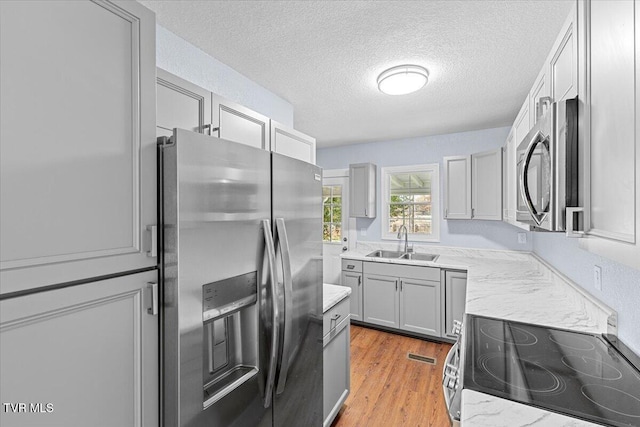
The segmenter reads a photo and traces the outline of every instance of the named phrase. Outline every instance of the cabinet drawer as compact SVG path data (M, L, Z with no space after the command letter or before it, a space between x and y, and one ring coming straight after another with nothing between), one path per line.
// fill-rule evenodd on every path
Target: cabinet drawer
M342 322L346 319L349 319L350 307L349 296L340 302L329 310L323 315L323 337L327 335L328 333L337 331L340 324Z
M362 268L363 262L361 261L346 259L342 259L342 270L345 271L358 272L362 272Z
M364 265L365 273L379 275L424 280L440 281L440 268L417 266L406 265L371 262L366 262Z

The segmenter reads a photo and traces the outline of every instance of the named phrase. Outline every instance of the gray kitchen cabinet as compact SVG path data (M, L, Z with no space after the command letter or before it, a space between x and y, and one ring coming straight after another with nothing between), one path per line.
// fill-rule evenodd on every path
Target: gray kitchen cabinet
M502 149L497 149L471 155L471 167L472 175L471 179L472 209L472 218L483 220L502 220Z
M444 219L472 219L471 177L471 160L470 156L452 156L444 158L445 180L444 215Z
M323 342L323 427L329 427L340 410L350 392L350 339L349 296L323 315L323 323L324 327Z
M565 100L575 97L578 93L578 37L576 33L577 21L577 11L574 6L571 11L564 24L559 35L554 43L548 62L549 75L550 95L554 102Z
M17 427L24 426L129 426L158 427L159 421L158 315L152 312L153 283L157 285L158 275L156 270L142 273L1 300L0 305L0 376L2 380L0 398L2 402L41 404L46 413L0 411L0 425Z
M221 138L266 150L270 150L270 133L269 129L270 125L269 118L237 103L228 100L216 94L212 94L212 113L213 111L212 123L213 129L217 130L217 136Z
M445 302L444 307L444 325L443 336L457 340L457 336L452 334L454 321L462 322L464 317L466 297L466 290L467 276L465 271L443 270L444 291L445 295L444 298Z
M399 279L396 277L380 276L365 273L363 276L363 288L364 300L363 309L364 321L368 323L399 329Z
M0 217L0 294L155 266L158 259L150 252L153 235L151 227L157 220L156 195L156 159L155 18L153 13L136 2L4 2L0 3L0 105L2 120L0 131L0 182L2 198Z
M157 85L157 118L156 123L158 136L171 136L173 128L179 128L202 133L210 132L211 116L211 92L192 83L178 77L164 70L158 68L156 77Z
M349 165L349 217L376 218L376 194L377 166L371 163L362 163Z
M399 279L400 287L400 311L399 328L407 331L434 336L441 336L441 283L438 281L433 281L404 278Z
M440 273L439 268L370 262L364 262L363 267L363 288L364 300L363 304L364 322L401 330L437 337L441 336L441 309L442 303Z
M537 122L539 118L545 113L549 106L550 101L549 76L548 64L545 64L540 71L529 94L529 121L531 129Z
M516 116L516 119L513 125L514 130L515 148L519 145L531 129L533 125L530 120L529 96L527 95L526 99L525 99L521 108Z
M271 151L281 154L304 161L308 163L315 164L316 154L316 140L308 135L286 126L273 120L270 120L270 136Z
M579 242L581 248L639 269L640 267L640 134L637 130L639 125L640 51L640 2L629 0L614 2L592 1L579 2L580 51L585 51L585 61L580 61L579 77L580 84L579 95L584 103L578 131L581 147L585 147L583 177L587 187L585 202L586 237Z
M342 286L346 286L351 288L350 303L350 314L352 320L363 321L363 298L362 275L362 261L343 259L342 264L341 282Z
M466 156L444 157L445 171L445 219L469 219L502 220L502 149L498 149Z

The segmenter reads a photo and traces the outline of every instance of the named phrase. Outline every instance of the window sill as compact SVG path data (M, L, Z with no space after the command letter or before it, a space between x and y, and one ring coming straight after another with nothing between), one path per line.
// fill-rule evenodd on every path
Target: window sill
M439 236L425 236L413 235L409 234L408 239L409 242L421 242L436 243L440 243ZM396 234L386 234L381 237L381 240L391 240L400 242L404 242L404 238L402 239L398 239Z

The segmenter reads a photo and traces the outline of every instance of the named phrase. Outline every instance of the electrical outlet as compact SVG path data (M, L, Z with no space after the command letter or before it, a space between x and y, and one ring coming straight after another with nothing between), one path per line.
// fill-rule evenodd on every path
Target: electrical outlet
M518 243L521 244L526 244L527 242L527 234L525 233L518 233Z
M601 267L596 265L595 267L594 265L594 283L595 287L598 291L602 291L602 271Z
M367 235L367 229L365 228L361 228L360 231L360 235L363 236L363 237Z

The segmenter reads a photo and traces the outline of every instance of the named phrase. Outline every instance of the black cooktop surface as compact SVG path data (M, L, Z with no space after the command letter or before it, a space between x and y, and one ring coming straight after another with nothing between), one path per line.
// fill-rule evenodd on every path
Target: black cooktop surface
M476 316L467 316L465 323L466 344L463 387L469 389L585 419L597 423L616 426L640 426L640 372L608 342L602 336Z

